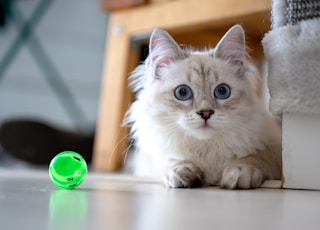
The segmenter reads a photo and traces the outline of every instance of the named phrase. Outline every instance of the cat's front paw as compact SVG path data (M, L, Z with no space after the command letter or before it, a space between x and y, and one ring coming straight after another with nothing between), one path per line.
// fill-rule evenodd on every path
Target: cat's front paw
M257 168L253 166L245 164L243 165L234 165L226 167L223 172L220 184L222 188L229 189L237 189L235 188L243 189L247 189L260 187L263 181L263 177L261 171Z
M204 175L201 169L193 164L193 163L187 161L183 161L175 164L170 168L165 177L164 182L167 187L176 188L187 188L200 187L202 184L204 179Z

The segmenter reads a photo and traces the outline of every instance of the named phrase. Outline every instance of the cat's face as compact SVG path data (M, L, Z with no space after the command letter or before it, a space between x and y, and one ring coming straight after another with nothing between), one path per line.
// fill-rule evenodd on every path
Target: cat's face
M218 133L226 131L235 126L235 122L243 122L247 113L251 113L250 108L252 101L252 95L250 86L243 76L239 76L239 69L230 67L229 65L209 55L193 55L181 61L178 61L166 69L163 73L167 79L154 82L153 92L155 96L154 106L165 111L162 115L176 125L188 135L201 139L207 139Z
M229 132L240 124L246 120L246 115L251 112L252 101L254 96L250 82L245 75L245 67L244 35L241 27L228 32L214 50L209 50L202 52L183 51L176 44L163 30L160 34L154 36L151 40L150 55L151 60L149 60L153 69L153 76L149 83L145 88L145 96L149 96L154 110L160 120L174 131L178 131L194 137L198 139L208 139L225 132ZM159 50L161 46L161 53Z

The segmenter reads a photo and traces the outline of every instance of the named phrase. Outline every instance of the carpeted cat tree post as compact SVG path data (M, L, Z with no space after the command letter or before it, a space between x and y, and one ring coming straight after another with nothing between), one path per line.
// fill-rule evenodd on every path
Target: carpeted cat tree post
M273 114L282 115L283 123L283 169L284 181L283 186L287 188L320 189L320 0L273 0L272 5L272 28L270 32L266 34L263 40L263 44L266 58L268 63L268 84L270 95L270 110Z

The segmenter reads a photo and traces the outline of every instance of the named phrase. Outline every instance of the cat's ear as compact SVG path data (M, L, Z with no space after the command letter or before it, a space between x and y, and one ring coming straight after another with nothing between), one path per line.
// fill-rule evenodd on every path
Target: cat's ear
M243 28L239 25L235 25L229 29L219 42L215 49L215 56L224 60L226 60L233 64L238 64L242 65L246 54L245 41L245 36Z
M149 56L152 66L154 67L155 73L159 73L158 72L159 69L167 66L171 63L175 61L183 58L183 53L180 47L179 46L169 34L165 31L159 28L157 28L153 30L153 31L150 38L149 49Z

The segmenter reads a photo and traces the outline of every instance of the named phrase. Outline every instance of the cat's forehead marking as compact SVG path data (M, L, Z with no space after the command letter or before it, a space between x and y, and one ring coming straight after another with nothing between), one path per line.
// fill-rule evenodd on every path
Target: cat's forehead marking
M203 56L197 55L189 57L187 64L190 74L188 74L188 80L191 81L195 76L197 80L199 77L204 80L205 80L213 75L216 77L217 77L215 73L214 72L214 68L212 68L210 61L211 57L207 56Z

